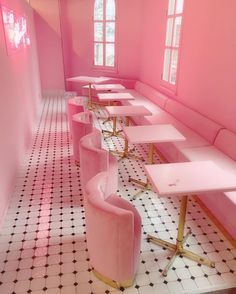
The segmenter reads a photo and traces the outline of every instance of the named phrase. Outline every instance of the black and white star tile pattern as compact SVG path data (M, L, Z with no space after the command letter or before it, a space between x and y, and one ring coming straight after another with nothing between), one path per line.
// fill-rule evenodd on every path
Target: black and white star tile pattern
M131 159L125 159L119 162L119 187L118 194L122 197L131 201L138 210L142 218L143 233L142 234L141 259L134 285L127 289L118 290L108 286L97 279L91 271L86 243L85 219L79 174L79 168L74 163L65 107L65 97L45 97L43 110L35 132L31 148L24 157L19 171L16 186L0 237L0 293L5 294L11 293L54 294L75 294L126 293L131 294L202 293L235 287L236 283L236 250L201 209L195 199L191 198L188 205L187 226L191 228L193 234L188 238L186 246L191 250L207 257L216 262L216 268L209 268L195 263L185 258L177 258L166 277L161 277L161 272L168 262L170 252L145 241L148 233L157 234L160 238L175 241L180 201L179 197L163 198L158 198L154 192L145 192L136 199L131 198L139 189L127 181L129 176L145 180L145 176L142 162ZM103 144L105 148L116 148L122 151L123 145L123 139L112 138L104 140ZM100 110L95 117L95 127L111 128L110 124L103 125L102 120L97 118ZM136 146L136 153L145 157L147 152L146 146Z

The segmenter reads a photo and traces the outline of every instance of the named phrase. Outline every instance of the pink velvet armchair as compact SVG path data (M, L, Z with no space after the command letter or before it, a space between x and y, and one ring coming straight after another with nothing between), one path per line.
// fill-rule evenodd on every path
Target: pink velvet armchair
M81 138L80 143L80 176L83 195L85 198L85 187L87 182L98 173L104 171L108 171L109 175L107 186L108 193L115 193L118 185L118 166L117 159L111 154L107 150L103 149L101 145L102 135L100 131L95 128L91 133Z
M80 147L79 149L80 139L91 132L92 132L93 128L93 116L92 112L88 111L84 111L86 112L81 112L74 115L73 115L72 119L71 132L72 139L73 153L76 165L77 164L79 164L80 160Z
M116 288L124 287L125 288L132 285L139 262L140 253L141 227L141 219L139 214L135 207L128 201L114 194L107 193L107 184L111 175L107 172L101 172L94 177L87 183L86 188L85 211L86 227L87 245L90 259L90 263L96 276L103 281Z
M71 131L72 127L72 118L74 114L85 111L86 109L86 97L80 96L76 96L78 97L75 97L68 99L67 104L67 110L69 126L69 130Z

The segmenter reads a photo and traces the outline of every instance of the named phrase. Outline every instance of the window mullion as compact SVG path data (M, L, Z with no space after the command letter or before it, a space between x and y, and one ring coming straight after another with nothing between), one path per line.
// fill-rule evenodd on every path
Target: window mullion
M172 16L167 19L173 18L171 19L173 19L171 33L171 40L170 45L168 49L170 50L170 59L168 71L168 82L170 82L171 72L172 57L173 47L174 30L174 28L175 18L173 14ZM175 4L176 6L176 2L175 0Z
M177 1L175 1L174 4L173 10L171 10L171 14L170 15L168 14L169 10L168 9L167 16L167 20L166 18L167 23L166 30L166 37L164 49L164 54L163 73L166 73L162 77L163 82L167 82L168 86L169 87L173 88L173 86L176 86L177 78L178 67L180 40L181 37L180 34L182 23L183 10L180 12L176 13L177 5ZM170 0L169 0L169 4L168 8L170 5Z
M104 7L103 14L103 66L106 66L106 0L103 0L103 9Z
M95 59L94 65L106 68L107 67L112 68L110 67L115 67L115 37L113 37L115 30L116 23L116 19L112 17L108 17L110 14L115 15L116 6L112 6L112 12L107 5L107 0L95 0L94 3L97 1L98 6L100 10L97 14L97 10L94 10L94 15L98 15L98 17L94 17L93 21L94 23L94 61ZM101 40L96 42L96 39ZM109 11L106 11L108 7ZM116 1L114 0L114 5ZM95 38L95 33L97 37ZM101 14L103 14L102 16L101 18Z

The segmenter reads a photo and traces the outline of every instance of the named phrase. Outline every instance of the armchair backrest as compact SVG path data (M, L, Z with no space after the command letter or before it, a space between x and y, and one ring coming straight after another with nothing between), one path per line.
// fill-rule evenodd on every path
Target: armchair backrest
M89 111L84 111L86 112L81 112L74 115L73 114L72 121L71 133L72 139L73 153L75 161L78 164L80 160L80 147L79 149L80 140L82 137L92 132L93 128L93 113Z
M69 126L70 132L72 128L72 118L74 114L85 111L86 107L85 106L85 99L84 97L76 96L78 97L69 98L67 102L67 111Z
M106 172L101 172L94 177L87 183L86 188L85 211L86 227L87 245L90 258L90 262L94 269L102 275L121 284L122 284L122 281L132 281L136 272L138 266L140 254L141 226L141 219L138 212L129 201L123 199L113 194L106 197L105 193L109 174Z
M98 173L102 171L107 171L109 168L109 152L101 148L101 135L102 137L100 130L94 129L91 133L81 138L80 143L80 176L83 195L85 195L85 186L88 181L94 176Z

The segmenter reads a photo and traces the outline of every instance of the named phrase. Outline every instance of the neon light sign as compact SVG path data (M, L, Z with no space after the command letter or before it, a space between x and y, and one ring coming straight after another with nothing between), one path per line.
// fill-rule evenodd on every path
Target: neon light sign
M7 48L8 52L10 53L30 45L30 40L27 28L27 22L25 17L17 15L14 11L3 6L2 7L2 13L3 21L5 32L5 36Z

